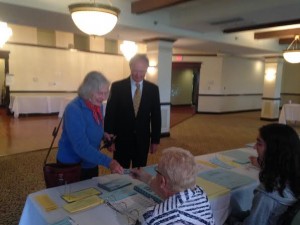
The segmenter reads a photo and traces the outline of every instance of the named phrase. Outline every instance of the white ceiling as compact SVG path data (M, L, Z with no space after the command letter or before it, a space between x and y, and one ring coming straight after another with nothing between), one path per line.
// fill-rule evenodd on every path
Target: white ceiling
M94 0L98 3L110 3L121 10L118 23L115 29L105 37L116 39L125 39L138 42L142 42L147 39L160 38L165 38L176 39L173 47L185 49L191 53L218 54L225 54L256 57L259 56L272 56L281 55L281 53L287 46L278 44L278 39L274 38L254 40L254 30L232 33L223 33L224 29L257 25L276 22L294 20L300 20L300 0L196 0L190 1L166 8L142 14L131 14L131 0ZM75 0L0 0L0 20L10 23L71 32L80 33L71 20L68 10L68 5L79 2ZM283 29L284 27L270 28L272 29ZM81 2L90 2L87 0L78 0ZM299 23L292 27L300 27ZM143 1L155 1L153 0L140 0Z

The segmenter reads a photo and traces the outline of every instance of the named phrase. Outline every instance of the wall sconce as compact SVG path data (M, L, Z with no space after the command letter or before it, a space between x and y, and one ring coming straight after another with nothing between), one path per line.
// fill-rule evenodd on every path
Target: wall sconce
M149 63L149 67L147 69L147 73L150 75L154 75L157 71L157 62L153 60L150 60Z
M155 66L149 66L147 69L147 73L150 75L154 75L157 71L157 67Z
M2 22L0 21L0 47L2 48L4 45L12 35L12 29L9 27L8 27L6 22Z
M122 44L120 45L120 49L127 61L131 61L129 60L137 53L138 47L135 42L131 41L124 40Z
M265 79L268 81L272 81L275 80L276 76L276 70L272 68L268 68L270 69L266 69Z

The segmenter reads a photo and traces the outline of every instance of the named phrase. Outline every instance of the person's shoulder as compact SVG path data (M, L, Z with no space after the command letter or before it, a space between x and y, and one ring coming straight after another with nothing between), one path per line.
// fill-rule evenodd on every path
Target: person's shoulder
M154 86L158 86L154 83L146 80L142 81L144 82L144 85Z
M84 100L77 96L77 98L76 96L73 100L72 99L66 107L65 111L66 113L70 112L74 112L80 110L81 107L82 109L84 102Z
M143 82L144 87L147 87L153 89L158 89L158 86L155 84L149 81L145 80L143 81L144 83Z
M128 78L123 78L125 79L118 80L113 82L112 85L112 86L116 86L126 84L124 83L130 82L130 79Z

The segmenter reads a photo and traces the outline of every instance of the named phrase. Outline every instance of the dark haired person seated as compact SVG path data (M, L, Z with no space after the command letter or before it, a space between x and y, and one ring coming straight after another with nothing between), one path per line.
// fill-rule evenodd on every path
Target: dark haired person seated
M141 169L132 169L132 176L148 184L154 192L158 194L163 200L163 202L148 209L143 215L142 224L152 225L153 224L168 224L177 225L181 224L190 225L214 225L214 220L210 204L206 194L200 187L196 185L197 165L192 154L189 151L179 148L172 147L164 150L156 169L157 175L153 177Z
M254 162L259 164L260 171L259 176L260 184L254 191L254 196L251 209L247 212L239 212L231 215L226 222L230 225L279 225L281 215L286 211L288 207L292 205L299 200L300 194L300 141L298 135L293 128L287 125L279 124L271 124L260 127L257 141L254 148L257 150L258 158Z

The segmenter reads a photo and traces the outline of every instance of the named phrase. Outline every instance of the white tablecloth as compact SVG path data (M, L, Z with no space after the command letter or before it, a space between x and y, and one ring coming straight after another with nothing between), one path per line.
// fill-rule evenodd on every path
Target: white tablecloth
M287 121L294 122L300 121L300 104L284 104L282 107L279 119L279 123L284 124L288 123L287 122Z
M30 194L27 198L23 211L19 225L48 225L70 216L75 220L77 225L83 225L87 224L92 225L114 225L127 224L126 218L113 210L104 204L84 211L73 214L68 214L62 207L65 203L61 196L65 191L66 188L63 186L42 190L38 192ZM258 170L252 169L248 165L247 165L232 169L236 172L256 179L252 183L236 189L210 200L216 223L216 225L222 225L225 221L231 210L234 210L234 206L246 210L250 208L254 189L258 183L257 179ZM35 196L40 195L41 194L48 194L53 201L60 207L52 212L45 212L38 204L35 200ZM96 186L99 179L111 179L110 177L122 176L115 174L113 175L105 176L71 184L71 192L84 189L85 188L94 187L100 189ZM199 156L195 158L208 161L210 158L215 156L215 154L208 154L210 155ZM255 153L254 151L248 148L244 148L243 151ZM132 180L133 184L136 184L137 180ZM124 176L130 176L126 175L121 175Z
M14 113L14 117L17 118L20 114L45 113L53 113L60 112L61 103L63 99L67 97L71 98L75 96L75 94L69 93L14 93L10 95L10 103L9 107L10 111Z

